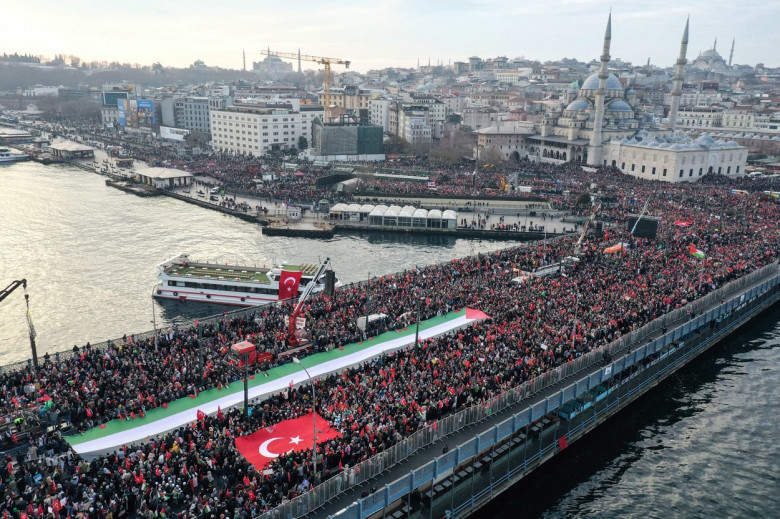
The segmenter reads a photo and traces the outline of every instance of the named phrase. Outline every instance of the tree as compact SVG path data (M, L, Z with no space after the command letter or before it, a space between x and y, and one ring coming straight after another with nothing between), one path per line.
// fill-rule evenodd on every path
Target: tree
M390 135L384 142L385 155L399 155L408 154L410 147L410 143L402 137L394 135Z
M307 139L302 135L300 135L298 141L298 149L302 151L304 151L309 148Z

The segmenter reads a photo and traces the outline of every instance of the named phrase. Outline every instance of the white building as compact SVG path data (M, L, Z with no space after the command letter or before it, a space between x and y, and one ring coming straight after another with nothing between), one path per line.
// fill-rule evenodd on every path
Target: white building
M29 97L51 96L55 97L59 96L59 87L49 86L45 86L37 85L24 91L22 96Z
M215 149L240 154L264 155L270 152L298 148L299 137L303 136L311 143L311 120L322 114L321 107L306 112L306 118L301 112L293 110L288 105L233 106L210 112L212 144ZM304 120L308 121L304 130Z
M382 126L385 133L390 133L390 107L392 103L391 99L381 98L369 100L369 123L372 125Z
M700 106L681 108L678 113L677 123L680 128L689 129L699 129L720 128L722 125L723 113L723 109L719 107Z
M635 138L610 141L605 147L606 160L627 174L641 178L669 182L693 182L710 173L736 177L744 176L748 149L733 141L716 141L707 133L694 140L689 137L670 137L652 136L646 132L639 132Z
M432 133L431 128L428 123L428 106L407 106L398 111L399 120L398 123L399 135L411 144L423 144L431 142Z

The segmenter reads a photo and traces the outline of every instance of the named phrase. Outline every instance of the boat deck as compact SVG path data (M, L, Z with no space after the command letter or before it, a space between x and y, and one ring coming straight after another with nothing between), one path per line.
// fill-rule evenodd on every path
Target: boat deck
M187 265L175 265L166 269L166 273L170 276L211 279L221 279L235 281L262 283L266 284L271 282L268 273L271 269L265 268L242 267L229 265L221 266L214 264L191 263ZM283 265L282 268L289 271L302 271L304 276L313 276L317 271L319 267L313 264L305 264L301 265Z
M267 275L267 269L263 270L257 270L253 269L245 270L241 270L227 266L223 268L210 265L191 265L187 266L176 266L168 270L167 273L172 276L212 279L226 279L247 282L270 283L270 279Z

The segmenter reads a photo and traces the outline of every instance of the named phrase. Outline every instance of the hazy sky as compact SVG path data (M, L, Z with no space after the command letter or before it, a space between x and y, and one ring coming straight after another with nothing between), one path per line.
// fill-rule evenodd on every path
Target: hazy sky
M4 2L0 51L38 54L50 57L57 53L76 55L87 61L114 61L147 64L159 61L165 66L187 66L197 59L226 68L242 68L242 49L246 49L247 67L262 59L261 48L315 55L347 59L358 72L390 66L412 67L417 63L466 61L468 57L523 56L544 61L569 57L587 61L599 57L608 11L613 8L612 56L640 64L649 59L659 66L669 66L676 60L686 16L691 14L689 60L710 47L717 36L718 50L727 61L732 38L736 37L734 63L780 65L779 1L743 2L728 0L539 0L382 0L373 2L318 0L168 0L124 2L113 0L62 0L10 1Z

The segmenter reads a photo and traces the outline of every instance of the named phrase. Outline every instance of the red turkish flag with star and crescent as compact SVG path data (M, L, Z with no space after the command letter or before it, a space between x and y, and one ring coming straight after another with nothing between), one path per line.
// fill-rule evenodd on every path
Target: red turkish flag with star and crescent
M301 271L292 271L282 270L279 283L278 298L280 300L290 299L297 296L302 273Z
M272 461L279 456L291 452L297 452L311 449L313 441L313 433L312 412L299 418L284 421L270 428L264 428L250 435L236 438L235 443L237 449L258 471L263 469ZM339 432L331 427L329 422L317 414L316 418L317 444L342 436Z

